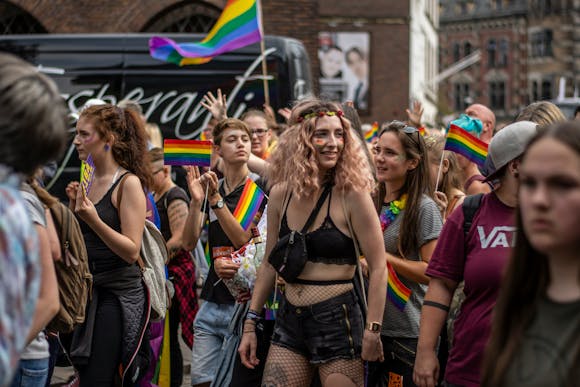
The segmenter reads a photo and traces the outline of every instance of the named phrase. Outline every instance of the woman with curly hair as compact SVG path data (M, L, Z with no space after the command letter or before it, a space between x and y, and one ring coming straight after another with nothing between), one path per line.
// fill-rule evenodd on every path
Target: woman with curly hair
M139 256L146 215L146 202L145 189L151 185L147 148L147 137L141 120L134 112L108 104L88 107L81 112L77 125L77 132L73 142L82 161L91 156L95 167L93 180L86 194L77 181L69 184L66 190L70 205L79 219L88 253L90 271L93 275L93 298L87 306L86 322L75 330L71 350L71 355L80 372L81 386L111 386L119 382L123 385L132 385L146 369L149 351L144 336L149 314L147 296L139 267L136 262ZM141 356L141 346L145 355Z
M520 169L519 203L516 215L517 229L515 245L502 284L494 313L491 337L487 347L482 376L482 386L577 386L580 379L580 261L578 254L580 247L580 129L580 123L571 121L552 126L535 137L528 146L523 158Z
M304 234L307 253L306 262L287 261L288 268L276 265L287 282L285 294L278 313L271 346L266 363L262 385L274 386L308 385L317 368L324 386L362 386L364 381L363 360L382 359L382 349L379 335L385 299L386 273L379 224L375 215L370 194L373 184L370 167L350 129L350 125L337 104L311 99L298 103L293 109L288 128L281 137L278 149L272 156L270 183L272 187L268 209L268 232L266 255L270 257L261 264L239 350L243 365L252 369L265 359L256 359L256 325L262 319L259 312L274 286L277 272L270 262L276 262L275 245L296 235L298 229ZM365 330L361 308L354 291L353 282L358 258L356 254L355 239L359 241L368 262L370 278L367 320L371 322ZM287 277L287 270L299 274L294 278Z

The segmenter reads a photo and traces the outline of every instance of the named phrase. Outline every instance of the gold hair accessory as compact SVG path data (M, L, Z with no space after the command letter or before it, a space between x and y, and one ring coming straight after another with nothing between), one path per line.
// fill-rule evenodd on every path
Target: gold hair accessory
M324 111L312 112L299 117L297 121L299 122L303 122L305 120L317 117L330 116L335 116L342 117L344 113L340 110L337 111Z

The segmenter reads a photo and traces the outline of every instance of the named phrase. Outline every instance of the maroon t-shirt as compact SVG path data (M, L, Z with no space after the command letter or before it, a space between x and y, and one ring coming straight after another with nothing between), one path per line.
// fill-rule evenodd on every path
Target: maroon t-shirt
M448 279L459 282L465 280L465 298L454 326L453 346L450 352L445 375L445 380L450 383L466 386L480 386L480 371L483 354L490 332L492 310L496 301L504 269L515 240L515 228L514 209L502 203L493 191L482 198L481 205L474 218L466 243L463 228L464 215L461 208L456 209L447 220L444 226L426 272L428 276Z

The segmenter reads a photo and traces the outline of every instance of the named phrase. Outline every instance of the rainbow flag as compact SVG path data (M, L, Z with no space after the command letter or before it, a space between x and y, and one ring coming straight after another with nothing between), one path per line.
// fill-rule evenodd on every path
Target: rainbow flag
M249 178L246 181L242 194L234 211L233 215L240 224L244 230L247 230L260 208L260 206L265 196L264 192L262 191L254 181Z
M421 126L418 129L420 134L423 136L426 136L426 131L425 127Z
M93 180L95 169L94 161L91 154L89 154L86 161L82 161L81 167L81 171L80 186L83 191L84 196L87 196L90 190Z
M365 140L370 143L375 138L378 136L378 131L379 127L378 122L374 122L372 125L371 129L367 131L364 135Z
M201 42L191 43L177 43L170 39L155 36L149 40L150 54L154 58L173 63L181 66L191 64L200 64L209 62L215 56L258 42L262 39L262 33L261 20L258 0L228 0L218 20L206 37Z
M211 141L187 140L166 139L164 142L164 164L169 165L192 165L208 167L210 166L212 145Z
M479 166L483 168L487 154L488 144L480 140L462 128L454 124L451 124L448 132L444 149L449 150L462 155Z
M412 291L408 288L401 282L391 264L387 262L388 272L387 297L400 311L403 311L409 299L411 292Z

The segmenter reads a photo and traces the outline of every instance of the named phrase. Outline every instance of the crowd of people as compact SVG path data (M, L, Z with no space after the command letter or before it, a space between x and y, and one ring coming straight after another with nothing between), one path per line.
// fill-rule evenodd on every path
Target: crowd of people
M67 139L67 112L55 84L26 63L8 54L0 56L0 386L48 386L56 361L64 356L74 367L77 386L180 386L183 381L182 340L191 351L191 386L575 386L580 378L580 203L580 121L567 120L555 105L545 101L531 103L508 125L497 131L494 112L482 104L471 105L452 124L489 145L485 166L446 148L446 134L422 126L420 103L408 111L408 121L384 121L375 139L367 144L354 104L307 98L279 111L286 121L278 123L271 107L247 111L240 119L227 117L225 94L208 92L201 103L214 117L202 137L212 141L211 167L185 166L186 183L182 188L174 182L175 171L166 164L158 130L147 125L137 103L95 104L80 111L73 140L79 158L94 168L89 187L74 180L66 186L67 205L83 237L92 283L83 318L71 332L55 332L49 323L68 301L61 294L62 279L55 262L71 259L48 208L40 199L43 165L59 158ZM152 320L150 290L143 279L142 245L148 220L157 225L167 247L168 311ZM253 243L257 274L249 293L233 293L230 283L248 270L232 257ZM239 222L239 209L250 187L265 197L248 223ZM204 246L209 261L198 298L196 277L205 269L195 263ZM257 226L267 223L262 236Z

